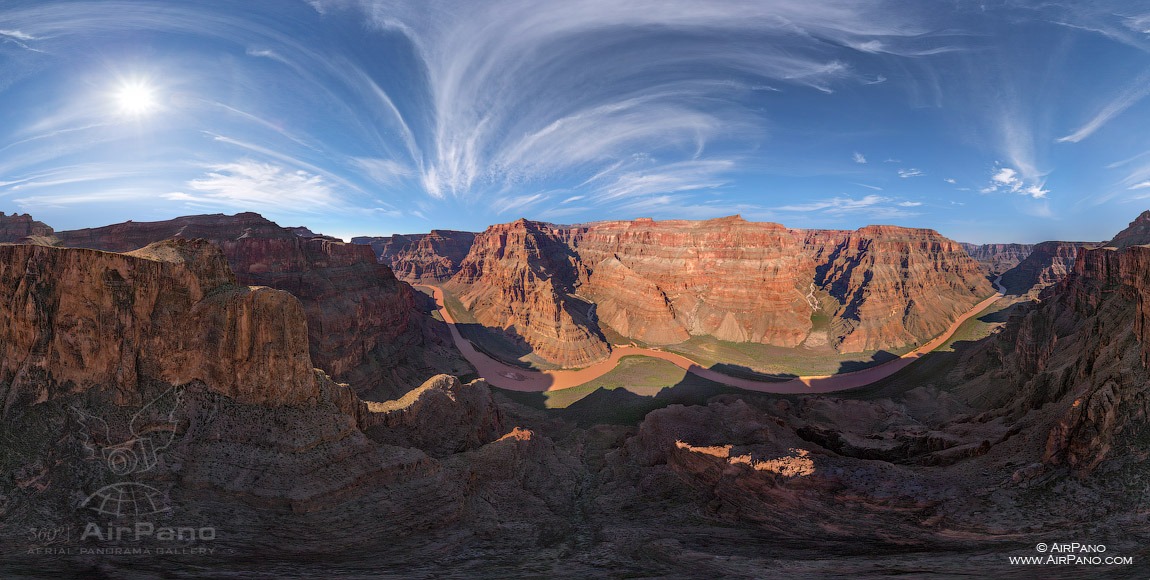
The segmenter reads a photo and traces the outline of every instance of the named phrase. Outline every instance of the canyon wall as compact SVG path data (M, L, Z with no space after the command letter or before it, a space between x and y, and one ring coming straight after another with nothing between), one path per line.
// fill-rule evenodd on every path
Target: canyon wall
M379 264L368 246L349 244L324 236L303 237L252 212L228 216L220 214L182 217L162 222L128 222L97 228L58 232L54 235L58 245L125 252L168 238L204 238L220 246L240 283L286 290L300 299L307 317L312 360L336 380L350 383L358 393L381 388L385 396L402 394L435 373L460 367L445 340L429 331L429 321L417 311L412 288L396 279L387 265Z
M11 217L0 211L0 243L18 242L28 237L37 236L51 236L53 232L52 228L42 222L36 221L28 214L19 214L13 213Z
M1066 278L1073 269L1078 248L1091 245L1085 242L1049 241L1034 245L1030 254L1018 264L1002 274L1001 284L1014 294L1036 293Z
M525 343L540 357L567 366L585 366L609 355L607 343L589 315L588 306L574 299L579 258L563 240L564 231L542 223L520 220L513 223L493 226L477 236L468 254L446 287L458 295L462 303L482 325L504 330Z
M822 341L843 352L894 349L923 342L945 329L954 318L994 291L979 268L960 246L931 230L876 225L853 231L788 229L778 224L748 222L737 216L705 221L656 221L645 219L562 227L524 220L492 227L478 236L449 286L483 325L509 330L548 360L567 366L580 366L605 357L609 349L600 324L627 338L654 344L673 344L701 334L732 342L754 342L789 347L799 346L814 332L827 335ZM828 320L816 329L818 314Z
M175 386L200 381L209 389L246 403L274 405L300 404L319 395L308 349L306 321L299 301L284 291L238 285L219 249L204 241L173 240L154 244L129 254L29 245L0 245L0 381L5 388L4 411L95 388L115 390L120 401L131 401L143 382L158 381Z
M962 246L971 257L980 263L989 277L993 278L1015 267L1027 257L1033 249L1035 245L1010 243L1002 244L981 244L961 243Z
M1047 409L1057 417L1049 432L1042 461L1053 466L1065 465L1080 473L1092 471L1103 461L1113 456L1113 450L1143 427L1150 412L1150 375L1146 368L1150 360L1150 246L1150 212L1144 212L1112 241L1099 247L1078 246L1070 275L1040 292L1038 300L1014 314L997 340L989 343L987 366L1012 386L1004 406L1016 416L1033 409Z
M380 263L388 264L398 278L413 284L429 283L436 284L445 281L458 272L462 261L467 255L475 239L476 233L446 230L433 230L427 234L396 235L384 237L357 237L352 239L351 243L370 245Z

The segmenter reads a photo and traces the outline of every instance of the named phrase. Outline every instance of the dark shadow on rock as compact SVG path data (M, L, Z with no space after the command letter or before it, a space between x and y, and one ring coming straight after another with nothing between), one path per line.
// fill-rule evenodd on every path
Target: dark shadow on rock
M477 350L489 357L506 364L526 369L533 369L532 365L518 359L533 353L534 350L513 327L502 329L490 327L475 323L456 323L456 327L462 336L469 340Z
M862 370L897 359L899 356L884 350L879 350L872 355L870 360L850 361L842 361L836 374L840 374Z
M686 405L703 405L711 398L720 395L740 393L744 391L707 380L692 374L687 374L679 383L659 390L654 396L637 394L624 388L608 389L601 387L563 409L554 410L562 417L574 421L581 426L600 424L637 425L649 412L675 404Z
M733 377L759 381L767 383L772 382L782 382L793 379L799 376L791 373L766 373L760 372L745 366L728 363L716 363L709 369Z

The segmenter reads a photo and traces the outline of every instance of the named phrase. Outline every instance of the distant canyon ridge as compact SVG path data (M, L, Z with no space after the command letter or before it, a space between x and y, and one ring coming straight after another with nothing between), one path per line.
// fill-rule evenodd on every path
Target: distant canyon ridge
M982 266L964 247L933 230L873 225L855 230L800 230L773 223L756 223L734 216L702 221L640 219L565 226L525 220L492 226L480 234L441 230L425 234L354 238L351 242L371 245L380 261L390 266L399 278L414 284L440 284L453 293L481 325L503 329L545 360L564 366L583 366L605 358L611 352L607 332L651 345L670 345L701 335L735 343L759 343L783 347L826 346L843 353L904 349L931 339L969 308L995 291L987 276L999 270ZM996 269L1015 265L1029 254L1030 246L1014 245L1013 253L999 252Z

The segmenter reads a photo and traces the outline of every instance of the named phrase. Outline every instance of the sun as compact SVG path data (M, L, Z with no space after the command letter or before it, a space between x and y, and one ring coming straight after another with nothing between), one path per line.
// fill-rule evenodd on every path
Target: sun
M156 110L158 105L153 87L142 81L129 81L122 84L115 95L115 99L119 106L120 113L125 116L138 117L144 116Z

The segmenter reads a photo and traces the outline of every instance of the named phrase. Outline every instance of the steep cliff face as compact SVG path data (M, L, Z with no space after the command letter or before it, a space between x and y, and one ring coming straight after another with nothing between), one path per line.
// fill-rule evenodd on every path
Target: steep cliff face
M0 432L0 494L0 533L13 536L30 525L83 530L88 521L219 531L181 544L221 551L208 565L215 566L228 554L267 554L269 549L295 557L373 546L405 553L425 548L438 532L461 528L460 537L495 533L488 510L515 511L525 517L514 533L555 529L573 509L572 477L548 440L506 427L485 383L438 375L401 401L366 403L310 366L304 311L289 292L238 285L219 247L203 240L173 239L126 254L42 245L0 245L0 395L4 403ZM164 538L79 537L75 531L54 539L53 570L91 570L95 561L104 570L172 566L172 561L85 557L80 547L160 551L179 560ZM0 548L0 565L9 574L44 575L43 563L26 558L41 540L25 534ZM558 490L564 493L547 501L532 500Z
M168 238L205 238L220 246L240 283L286 290L300 299L307 317L312 359L316 365L360 392L382 387L384 394L397 395L442 370L456 368L445 344L425 327L426 323L415 309L415 299L409 286L398 281L387 266L378 263L369 247L345 243L323 236L302 237L254 213L189 216L161 222L128 222L97 228L59 232L54 235L60 245L126 252Z
M52 235L53 229L44 223L34 220L29 214L18 214L14 213L10 216L0 211L0 243L13 242L18 242L27 237L34 236L40 237Z
M494 226L477 236L470 252L460 265L460 270L447 285L481 324L507 331L530 346L538 356L565 366L584 366L608 356L609 348L594 322L588 317L587 306L574 298L578 258L562 238L563 232L542 223L520 220L513 223Z
M832 316L843 323L838 346L844 352L874 350L924 342L947 328L952 321L994 291L977 264L969 258L959 244L943 237L933 230L880 226L867 226L849 234L845 242L837 246L820 266L816 281L838 299L839 306Z
M436 284L446 281L458 271L461 263L468 253L474 241L476 234L471 232L444 230L433 230L427 234L398 235L383 237L358 237L351 239L352 243L370 245L380 262L390 266L398 278L413 284L429 283Z
M515 331L543 357L562 364L578 364L601 356L598 322L623 336L654 344L674 344L702 334L733 342L755 342L795 348L814 333L844 353L895 348L922 342L945 329L952 320L994 291L978 267L959 245L930 230L872 226L855 231L791 230L777 224L748 222L736 216L706 221L670 221L636 220L563 227L524 221L493 227L479 236L452 283L468 307L478 305L476 317L482 324ZM560 354L555 342L576 340L577 350Z
M1057 283L1066 278L1073 269L1078 248L1092 245L1085 242L1048 241L1035 245L1031 253L1016 266L1002 274L1001 282L1011 293L1018 294L1036 293L1047 287Z
M1016 390L1008 403L1016 415L1032 409L1051 409L1057 420L1048 435L1043 460L1050 465L1066 465L1082 474L1091 471L1111 456L1123 437L1129 438L1144 427L1150 408L1150 375L1147 371L1150 353L1150 247L1138 244L1150 228L1150 212L1146 212L1115 238L1119 242L1101 247L1079 246L1071 275L1041 292L1039 301L1013 317L998 340L990 348Z
M691 335L711 335L723 340L795 346L802 342L810 331L812 310L805 298L813 278L815 260L804 250L802 237L778 224L752 223L736 217L703 221L661 221L603 222L567 231L569 243L580 259L582 287L578 290L596 303L598 318L622 335L658 344L681 342Z
M274 405L301 404L319 395L308 349L305 316L298 300L286 292L238 285L219 249L204 241L175 240L151 245L128 255L30 245L0 245L0 384L5 385L4 410L96 388L115 390L121 400L131 401L143 382L158 381L173 385L202 381L208 389L246 403Z
M964 250L983 267L987 275L993 278L1015 267L1029 255L1035 246L1031 244L981 244L960 243Z

